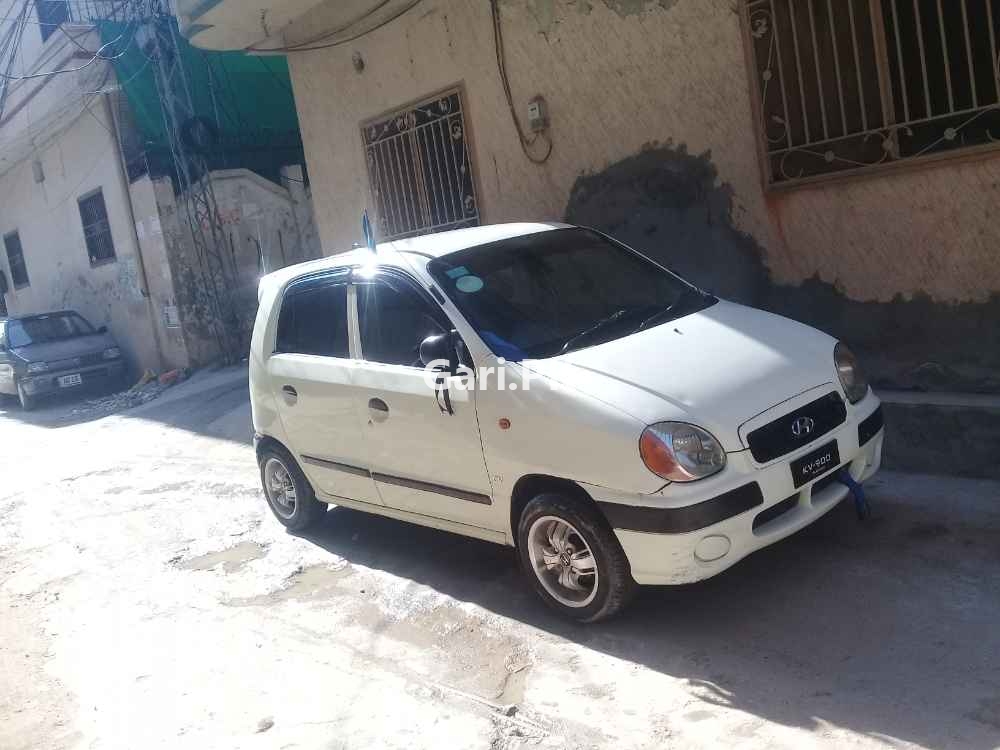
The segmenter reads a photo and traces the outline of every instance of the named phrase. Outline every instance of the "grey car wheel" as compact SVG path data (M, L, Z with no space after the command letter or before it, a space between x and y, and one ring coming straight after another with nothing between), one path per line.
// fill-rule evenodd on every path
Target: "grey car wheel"
M263 449L258 457L261 473L262 486L269 506L277 519L290 530L301 532L322 518L327 509L327 505L317 499L311 486L298 465L287 451L276 445Z
M543 600L563 615L581 622L594 622L611 617L621 611L631 598L636 588L627 558L616 536L596 506L586 498L553 493L539 495L529 502L522 513L518 523L517 546L522 568Z

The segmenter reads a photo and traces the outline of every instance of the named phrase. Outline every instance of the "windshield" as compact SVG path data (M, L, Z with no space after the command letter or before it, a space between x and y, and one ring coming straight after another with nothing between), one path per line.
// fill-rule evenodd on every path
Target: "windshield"
M639 254L591 230L572 228L540 232L454 252L428 263L428 270L495 354L511 361L549 357L598 344L667 322L710 305L716 300Z
M8 322L8 338L10 347L15 348L91 335L95 333L93 327L77 313L59 313L18 320L12 320Z

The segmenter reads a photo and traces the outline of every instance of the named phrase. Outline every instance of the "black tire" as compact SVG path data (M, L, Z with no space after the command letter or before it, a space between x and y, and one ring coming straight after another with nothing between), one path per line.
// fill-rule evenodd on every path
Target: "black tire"
M278 521L291 531L303 531L318 522L325 514L328 508L326 504L318 500L313 489L297 463L288 452L279 446L268 446L261 451L258 458L264 494L270 508ZM277 494L268 486L269 465L276 461L284 470L293 485L295 494L293 506L283 505Z
M17 386L18 397L22 410L26 412L33 411L37 404L36 399L25 392L23 387L19 382Z
M546 493L536 497L527 504L519 520L517 533L518 555L523 570L538 594L548 605L564 616L585 623L597 622L615 616L629 603L637 588L625 553L606 520L595 507L586 502L563 495ZM540 531L545 518L551 517L567 523L589 548L596 565L596 588L591 601L571 606L560 601L552 595L541 578L542 574L533 562L529 548L532 529L538 521Z

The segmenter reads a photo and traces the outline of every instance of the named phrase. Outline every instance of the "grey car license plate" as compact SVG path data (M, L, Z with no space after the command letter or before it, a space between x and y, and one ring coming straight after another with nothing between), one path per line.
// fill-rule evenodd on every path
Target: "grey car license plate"
M794 485L797 488L824 475L839 466L840 460L837 441L835 440L791 462L790 466Z
M76 386L82 384L82 378L81 374L73 374L59 377L58 382L60 387L64 388Z

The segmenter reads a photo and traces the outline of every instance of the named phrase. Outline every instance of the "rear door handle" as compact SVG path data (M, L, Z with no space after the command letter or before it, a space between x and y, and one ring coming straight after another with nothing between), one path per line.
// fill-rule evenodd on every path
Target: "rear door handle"
M288 396L293 398L297 398L298 394L295 388L289 385L284 385L281 390Z
M378 398L373 398L369 400L368 405L369 409L381 412L388 413L389 409L388 405L382 399Z

